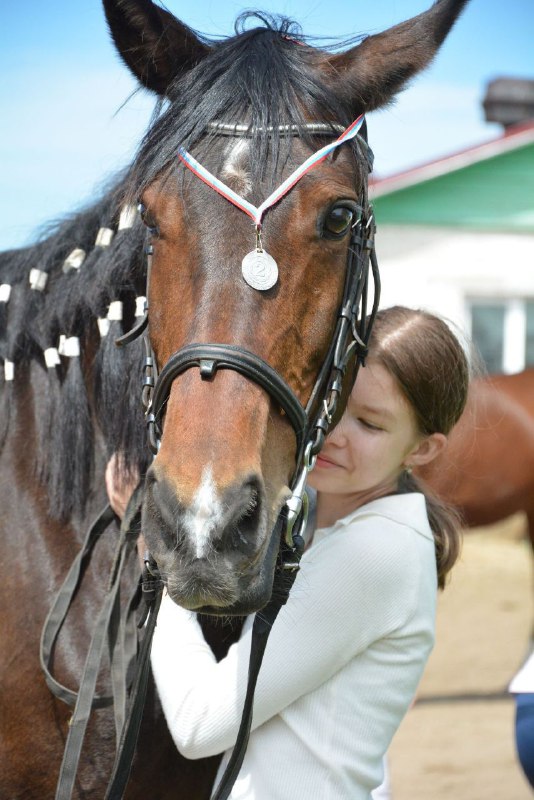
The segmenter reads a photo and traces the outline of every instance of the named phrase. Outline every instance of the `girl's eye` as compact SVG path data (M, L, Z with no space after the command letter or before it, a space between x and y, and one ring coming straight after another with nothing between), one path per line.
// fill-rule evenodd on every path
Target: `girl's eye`
M138 202L138 211L142 220L143 224L147 227L148 231L153 235L158 235L159 231L157 224L153 215L142 202Z
M381 431L382 429L380 427L369 422L364 419L360 418L359 421L364 427L370 430L375 431Z
M350 228L354 217L354 212L351 208L344 206L333 206L328 212L323 224L323 234L329 238L342 238Z

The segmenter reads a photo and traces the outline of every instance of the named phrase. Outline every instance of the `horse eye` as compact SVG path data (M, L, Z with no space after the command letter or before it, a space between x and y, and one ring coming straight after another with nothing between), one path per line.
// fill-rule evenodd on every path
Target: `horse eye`
M152 214L142 202L139 202L137 208L143 223L147 228L150 233L154 235L158 235L159 231L157 224Z
M324 232L330 238L341 238L348 230L352 222L354 215L354 211L346 206L335 206L329 210L323 224Z

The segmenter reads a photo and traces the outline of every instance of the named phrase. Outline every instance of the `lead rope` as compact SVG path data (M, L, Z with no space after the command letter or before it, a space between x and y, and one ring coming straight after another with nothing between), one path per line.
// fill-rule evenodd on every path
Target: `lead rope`
M156 572L146 565L144 574L143 589L148 606L145 633L138 657L136 675L131 690L131 703L118 745L112 773L105 796L105 800L122 800L129 779L144 709L150 671L150 656L152 641L157 621L157 617L161 602L163 585Z
M75 706L71 720L54 800L69 800L72 796L87 725L92 709L111 705L115 698L95 696L95 688L106 639L117 602L121 576L137 537L136 522L141 504L141 489L137 488L131 499L122 524L108 591L99 613L89 648L79 691L74 692L56 681L50 670L53 647L84 573L84 565L101 535L115 517L108 505L90 527L83 545L55 599L44 626L41 642L41 663L48 686L59 699ZM244 759L250 733L255 689L269 634L280 609L286 602L298 571L304 544L301 534L306 521L302 516L297 533L293 533L293 547L282 544L274 577L272 598L265 608L256 614L253 626L247 688L242 717L234 749L212 800L227 800ZM142 585L147 610L139 625L146 623L145 632L136 663L136 670L130 692L131 703L118 739L116 757L104 800L122 800L129 778L143 713L150 670L150 651L162 595L162 584L154 561L145 566ZM282 526L288 522L281 513L274 534L280 537ZM126 668L128 659L121 658ZM126 688L121 691L126 698ZM122 676L125 684L125 671Z
M245 756L251 730L255 689L266 646L272 627L281 608L287 601L300 566L300 561L305 545L304 533L306 533L306 541L311 541L315 527L316 500L314 491L309 492L303 488L303 496L298 515L290 522L281 514L277 523L277 535L281 536L281 527L286 524L286 533L281 545L273 586L273 591L271 599L265 608L256 613L252 630L247 687L243 710L239 729L232 753L222 776L210 800L227 800L239 773ZM290 531L293 545L287 546ZM298 522L297 529L293 534L293 529ZM307 518L309 508L311 519Z
M51 672L52 654L58 636L66 617L74 596L79 586L85 570L85 566L99 538L116 518L109 504L98 516L90 526L82 546L56 596L44 623L40 643L40 664L47 684L51 692L59 699L72 707L76 704L78 693L66 687L55 679ZM109 706L114 701L111 696L100 696L96 695L93 700L93 708L99 708Z
M294 546L290 548L283 541L274 578L272 598L264 608L256 613L253 623L246 695L239 729L235 746L219 783L210 800L227 800L242 766L250 735L253 711L254 693L268 638L279 611L287 601L299 568L299 564L304 548L304 540L300 534L294 534L293 539ZM285 520L284 516L280 515L276 528L279 537Z
M108 706L113 702L117 707L115 717L117 736L118 759L124 748L131 762L133 751L128 749L130 737L136 739L145 698L148 675L150 646L161 595L161 583L143 587L147 607L142 623L148 617L147 627L138 658L131 693L131 705L124 724L128 668L136 654L137 638L131 633L131 622L138 603L138 589L126 606L126 620L119 613L120 582L126 565L134 552L139 529L139 512L142 496L142 487L138 487L132 496L122 522L108 588L97 619L89 647L78 693L66 688L52 676L50 668L54 646L95 545L103 532L116 517L108 505L90 527L83 545L58 593L45 622L41 639L40 658L46 681L52 692L60 699L74 707L70 723L55 796L56 800L70 800L74 789L81 752L90 715L93 708ZM95 697L95 689L106 642L110 633L113 697ZM122 797L123 789L120 794L112 795L117 800Z

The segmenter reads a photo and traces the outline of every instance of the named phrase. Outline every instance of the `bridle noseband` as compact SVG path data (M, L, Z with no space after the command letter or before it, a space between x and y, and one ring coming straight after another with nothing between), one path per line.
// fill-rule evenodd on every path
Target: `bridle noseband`
M307 415L299 400L288 385L272 367L257 355L241 347L221 344L191 344L182 348L170 357L160 374L154 389L152 404L154 411L154 419L149 422L152 432L156 431L156 448L159 442L160 422L163 409L168 399L173 381L186 370L197 367L203 380L211 380L219 369L233 369L262 387L285 413L296 434L299 451L303 445L307 421Z

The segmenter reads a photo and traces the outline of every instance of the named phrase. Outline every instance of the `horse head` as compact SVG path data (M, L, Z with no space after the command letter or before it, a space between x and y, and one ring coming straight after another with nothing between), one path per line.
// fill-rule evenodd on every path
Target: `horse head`
M431 60L467 1L443 0L421 15L336 55L310 46L284 25L245 30L230 39L209 44L169 13L148 0L103 0L110 29L120 55L141 83L162 97L162 112L143 141L130 175L130 191L138 196L150 237L151 266L148 297L150 342L159 371L196 348L202 354L168 375L167 388L156 411L158 430L157 454L148 472L143 517L144 536L173 598L185 607L217 613L247 613L263 606L270 596L281 530L275 524L287 500L303 433L280 399L249 371L209 358L209 346L220 345L253 355L277 374L301 404L318 414L314 388L334 335L344 292L352 229L366 205L367 164L362 139L340 146L265 211L260 226L209 182L214 175L255 210L307 158L363 114L384 105ZM262 291L244 280L241 265L246 254L267 251L279 267L273 285ZM189 170L184 157L202 168Z

